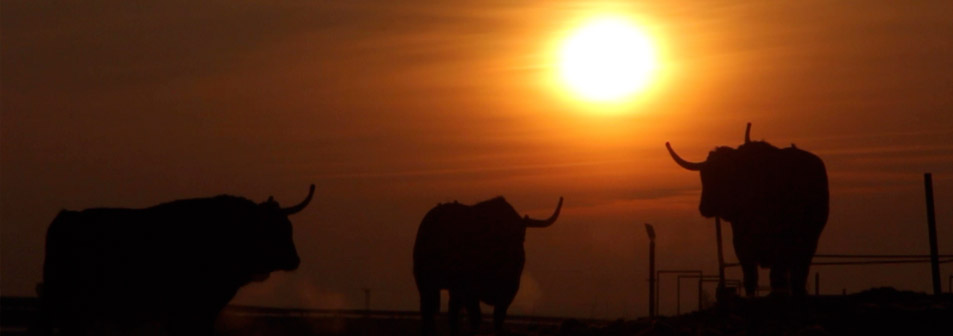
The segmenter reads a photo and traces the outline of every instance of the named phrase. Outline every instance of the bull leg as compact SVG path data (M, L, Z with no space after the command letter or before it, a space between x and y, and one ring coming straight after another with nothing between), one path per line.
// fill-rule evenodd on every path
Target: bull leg
M806 284L809 273L810 260L792 265L790 273L791 289L793 296L800 296L798 297L806 296Z
M508 304L497 304L494 308L494 331L497 336L504 335L506 334L504 327L504 321L508 308Z
M804 241L803 245L803 249L797 251L799 254L791 265L790 275L791 279L791 288L793 296L807 296L806 287L805 286L808 280L810 266L813 257L816 251L819 233Z
M459 313L461 309L463 303L459 293L451 291L449 296L448 311L448 319L450 326L450 335L458 335L459 327Z
M758 271L757 264L752 263L750 264L742 264L743 278L745 293L746 297L755 297L757 292L758 282L758 278L759 276Z
M808 280L810 266L816 246L816 242L806 248L809 249L804 252L806 255L799 256L790 266L790 278L792 295L802 297L807 295L806 288L806 283Z
M434 321L435 314L439 311L440 303L440 293L439 289L420 289L421 324L421 334L425 336L434 335L435 322Z
M468 300L466 309L467 309L469 317L469 321L471 328L474 332L478 332L482 319L482 315L479 300L472 298Z

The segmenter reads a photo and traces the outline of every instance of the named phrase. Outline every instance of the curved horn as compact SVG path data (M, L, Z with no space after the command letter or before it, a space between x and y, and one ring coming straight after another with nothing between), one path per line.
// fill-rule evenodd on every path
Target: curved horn
M748 122L746 127L745 136L745 144L749 143L750 141L750 134L751 124L752 123Z
M690 162L683 159L673 150L668 142L666 142L666 148L668 149L669 153L677 164L684 168L688 170L694 171L698 171L704 166L705 162Z
M553 224L559 216L563 202L563 197L560 197L558 204L556 209L551 217L545 220L540 220L532 219L527 216L524 217L524 222L526 227L536 227L541 228L549 226Z
M285 215L289 215L294 214L301 211L308 205L311 200L313 196L315 187L314 184L310 184L309 193L303 202L297 205L291 207L280 209Z

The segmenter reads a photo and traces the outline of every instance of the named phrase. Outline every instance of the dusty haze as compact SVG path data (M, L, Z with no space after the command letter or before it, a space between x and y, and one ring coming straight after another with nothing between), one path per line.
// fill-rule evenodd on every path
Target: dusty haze
M527 232L525 281L510 313L607 318L646 316L647 240L642 223L653 223L658 233L658 268L716 270L713 222L699 215L700 177L673 164L663 145L669 140L686 159L702 160L715 145L740 145L746 122L753 122L752 136L783 147L793 143L824 158L831 181L831 215L817 253L872 253L923 254L928 252L922 173L933 172L941 253L953 253L953 19L953 2L811 1L778 4L744 0L722 5L677 1L667 3L509 2L374 1L332 2L213 1L197 4L190 1L2 1L2 121L0 125L0 222L2 226L2 295L31 295L41 275L45 229L59 210L95 207L144 207L175 199L230 193L263 202L270 194L285 205L300 201L312 181L318 188L310 207L292 218L302 267L243 289L233 302L282 307L363 308L363 287L372 289L372 308L416 310L418 298L411 273L411 249L419 220L438 202L474 203L502 194L522 213L544 218L562 195L566 199L561 218L553 227ZM652 90L620 114L598 113L600 107L575 102L552 81L553 46L575 24L600 7L627 14L648 29L659 43L663 70ZM930 289L928 264L898 266L819 267L824 294L886 286L922 291ZM662 313L674 313L673 281L663 282ZM686 291L682 307L694 307L695 297ZM952 272L948 263L941 268L944 281Z

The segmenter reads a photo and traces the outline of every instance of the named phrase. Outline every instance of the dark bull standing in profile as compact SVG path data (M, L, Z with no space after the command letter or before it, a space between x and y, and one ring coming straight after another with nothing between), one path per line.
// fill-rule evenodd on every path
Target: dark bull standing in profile
M494 327L498 334L503 332L503 319L519 288L521 274L525 261L524 242L526 227L546 227L554 223L558 217L562 204L561 197L553 215L548 220L534 220L527 216L522 218L502 196L470 206L454 203L440 204L428 212L420 224L415 243L413 257L414 263L413 270L420 297L422 320L422 334L427 335L432 334L434 329L434 314L439 311L441 289L449 290L449 316L451 332L456 334L460 308L466 307L472 328L477 329L481 321L480 302L494 306Z
M305 201L293 207L282 208L271 198L259 205L245 198L226 195L209 198L179 200L143 209L98 208L79 211L61 211L48 228L41 300L43 327L59 329L64 335L212 335L215 318L242 286L252 281L262 281L274 270L296 270L300 261L293 242L292 229L288 216L305 209L315 191L312 184Z
M821 159L809 152L798 149L794 146L779 149L764 141L749 141L750 122L745 133L745 143L737 148L719 147L710 152L706 161L697 163L685 161L676 154L667 142L666 146L671 156L683 168L694 171L700 171L703 189L699 210L704 217L719 217L731 223L735 252L743 271L745 292L749 296L754 296L758 281L758 266L769 268L772 293L802 295L806 294L805 287L811 261L815 253L819 237L828 219L829 205L828 181L825 167Z

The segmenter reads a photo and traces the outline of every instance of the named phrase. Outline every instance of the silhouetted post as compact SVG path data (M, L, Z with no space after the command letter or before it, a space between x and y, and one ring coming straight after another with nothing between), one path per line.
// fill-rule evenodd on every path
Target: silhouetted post
M365 296L365 315L369 316L370 314L370 288L363 288L363 289Z
M649 223L644 223L650 241L649 246L649 315L653 320L656 316L655 305L655 235L654 229Z
M820 283L819 272L816 272L815 275L814 282L815 296L819 296L819 289Z
M676 315L680 315L680 311L681 293L680 283L681 283L682 276L681 275L677 277L677 284L676 289L677 293L676 298L677 303L676 308Z
M689 271L681 273L694 273L696 274L680 275L677 276L677 309L676 313L680 315L681 289L681 283L682 279L697 279L697 302L698 306L697 310L701 311L703 307L703 283L707 279L714 278L718 278L715 276L706 276L700 271Z
M924 181L926 198L927 214L930 245L930 251L933 289L935 295L940 295L942 292L940 278L936 228L934 204L932 181L932 173L924 173Z
M698 311L702 311L702 297L703 289L702 284L704 277L700 275L699 277L698 284L698 291L697 295L698 303Z
M716 231L717 251L719 274L718 288L716 290L716 300L722 300L721 296L725 291L725 277L724 268L725 270L723 254L722 235L721 225L719 217L716 217Z

